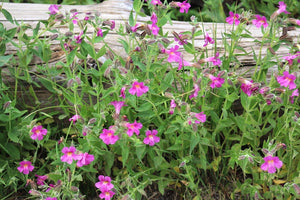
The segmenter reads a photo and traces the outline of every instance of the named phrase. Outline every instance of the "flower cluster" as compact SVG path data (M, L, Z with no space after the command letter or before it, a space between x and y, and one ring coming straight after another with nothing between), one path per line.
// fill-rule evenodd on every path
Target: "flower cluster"
M94 159L94 156L90 154L86 153L81 153L83 152L77 153L77 152L76 148L73 146L69 146L71 147L64 147L62 150L63 156L61 156L61 161L64 162L69 163L67 164L72 164L73 160L77 160L77 167L81 167L85 165L89 165Z
M105 176L101 175L99 177L98 175L99 182L97 182L95 183L95 187L99 189L101 192L101 194L99 196L101 199L110 200L113 196L115 193L111 190L115 187L114 186L111 182L111 178L109 176Z

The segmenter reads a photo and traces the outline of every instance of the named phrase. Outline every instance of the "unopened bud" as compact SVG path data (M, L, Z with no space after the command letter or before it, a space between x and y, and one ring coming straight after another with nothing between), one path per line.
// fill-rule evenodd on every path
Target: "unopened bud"
M240 156L239 156L238 160L243 160L247 157L244 155Z
M259 93L264 94L266 94L270 89L270 87L264 86L266 87L262 87L259 91Z
M109 68L108 66L104 73L104 77L108 78L110 75L111 69L110 65Z
M157 41L155 40L149 40L148 39L147 44L153 44Z
M74 33L69 31L65 33L66 38L67 37L71 37L73 34Z
M221 71L220 73L219 71L218 77L222 77L225 73L225 71Z
M168 92L165 92L165 96L169 98L174 98L173 94Z
M70 12L73 13L77 12L77 9L71 9Z
M300 195L300 188L297 184L293 184L293 186L297 194Z
M253 158L249 156L248 158L249 162L254 163L254 162Z
M298 119L299 117L300 119L300 114L299 113L295 111L295 113L294 113Z
M54 34L50 36L50 40L55 40L58 36L58 34Z
M234 85L231 79L227 79L228 84L232 86Z
M67 86L68 88L72 86L74 82L74 79L70 79L67 83Z
M270 99L274 98L275 95L271 93L272 94L267 94L265 97L265 99Z
M76 192L80 191L79 190L77 187L73 186L71 186L71 191Z
M39 191L32 189L30 191L29 189L29 194L33 195L34 196L41 196L41 193Z
M60 20L64 18L64 15L63 14L59 14L54 17L58 20Z
M81 85L81 82L80 78L76 76L75 79L78 85Z
M285 89L281 88L275 88L275 91L282 93L285 93Z
M283 102L283 100L278 96L276 96L275 99L278 103L282 104Z
M171 43L170 42L167 38L163 38L161 39L162 41L163 42L167 44Z
M263 148L262 151L264 154L268 154L269 152L267 149Z
M94 124L96 122L96 118L93 118L89 120L88 124Z
M12 101L8 101L3 105L3 109L6 109L10 106L11 102Z

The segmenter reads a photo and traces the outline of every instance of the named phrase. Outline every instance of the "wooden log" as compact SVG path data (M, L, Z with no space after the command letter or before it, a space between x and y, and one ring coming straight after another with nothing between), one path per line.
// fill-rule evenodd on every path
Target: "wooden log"
M86 13L94 13L99 12L103 19L107 19L114 20L116 24L116 30L121 24L124 25L128 20L129 14L133 9L132 0L108 0L99 4L93 5L63 5L60 11L63 13L68 12L72 9L77 9L79 19L82 20ZM253 73L253 67L257 64L253 58L253 51L258 55L260 51L263 58L267 55L268 43L262 47L254 40L262 40L263 36L260 29L252 25L248 25L246 29L253 38L243 38L239 41L238 45L250 54L237 57L243 67L237 68L237 73L243 74L247 72L246 77L250 77ZM35 27L39 20L47 20L49 17L49 13L48 9L50 5L42 4L3 3L2 7L9 11L17 21L30 25L31 27ZM232 29L232 25L221 23L200 23L200 26L203 32L208 32L215 40L217 50L220 54L222 56L225 52L223 43L224 33L229 33ZM163 27L164 32L168 32L168 39L172 41L174 38L171 31L176 31L177 33L192 30L193 26L187 22L173 21L173 26L168 23ZM121 37L114 31L110 31L105 39L105 40L110 47L121 56L126 58L127 56L122 46L117 40ZM54 66L59 61L65 62L66 55L62 50L58 41L52 40L51 45L52 54L48 66ZM297 29L288 32L288 40L297 43L300 37L300 28L295 28ZM276 53L279 58L288 55L289 51L289 45L281 45ZM199 49L203 48L204 40L204 35L195 38L195 47ZM15 80L7 75L8 73L8 68L3 67L2 72L2 76L6 82L11 83ZM0 13L0 22L8 29L9 29L15 26L6 20L4 16ZM38 64L42 65L44 63L37 57L33 57L31 63L32 67L31 70L35 71L35 65ZM6 54L16 54L16 48L12 45L8 43L6 51ZM209 45L207 49L208 56L214 55L216 51L215 45ZM185 60L193 62L193 56L185 51L181 48ZM137 19L139 23L145 23L150 20L150 17L138 17ZM68 26L57 26L60 32L64 33L68 31ZM95 44L96 49L100 49L104 45L101 43ZM270 70L269 77L276 71L277 66L274 66L274 69ZM94 30L88 28L87 35L91 35ZM80 29L75 27L74 34L79 34ZM282 30L277 30L278 38L282 34ZM27 31L27 35L32 35L32 32ZM48 36L51 36L51 33L44 33Z

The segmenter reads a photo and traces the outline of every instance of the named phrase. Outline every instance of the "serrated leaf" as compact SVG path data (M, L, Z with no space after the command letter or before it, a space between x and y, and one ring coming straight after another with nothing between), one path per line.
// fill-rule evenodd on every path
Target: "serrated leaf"
M20 152L18 148L12 143L7 143L5 146L5 148L12 159L17 160L21 159L20 158Z
M129 24L130 26L134 26L134 19L133 14L133 10L131 10L129 17Z
M142 3L141 0L134 0L133 5L134 10L137 12L141 11L140 10L140 4Z
M33 37L36 37L38 33L38 32L40 29L40 22L38 22L36 26L33 30Z
M168 18L165 16L163 17L158 21L157 26L160 27L164 26L168 21Z

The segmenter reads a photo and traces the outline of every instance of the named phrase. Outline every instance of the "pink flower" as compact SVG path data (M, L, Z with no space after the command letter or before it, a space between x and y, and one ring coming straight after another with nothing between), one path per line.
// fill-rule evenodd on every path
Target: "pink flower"
M72 21L74 25L78 24L78 17L75 16L78 15L78 12L75 12L71 17Z
M282 161L280 161L278 157L274 157L270 155L269 155L264 158L265 164L264 162L261 166L261 169L264 171L268 171L268 173L274 173L276 172L276 168L279 169L281 168L283 164Z
M243 83L241 84L241 88L243 92L249 96L251 96L254 91L258 90L258 86L257 88L253 83L253 80L249 81L247 80L243 80Z
M159 0L152 0L151 3L153 5L162 5L162 2Z
M115 21L113 20L110 21L111 24L110 27L112 31L115 27Z
M109 104L112 105L115 107L115 111L118 116L120 113L120 111L123 106L127 106L124 101L114 101Z
M152 25L148 25L149 29L151 30L153 35L158 35L159 29L159 27L155 24L150 24Z
M182 2L177 2L177 6L180 7L180 13L184 13L184 12L188 13L188 11L191 6L189 3L186 3L186 0L185 1L181 3Z
M295 96L299 96L299 92L297 88L296 90L293 91L291 97L290 95L289 99L292 104L294 103L294 98Z
M81 118L81 116L76 114L77 115L72 116L69 120L71 122L72 120L74 125L75 124L77 120Z
M40 125L38 126L33 127L31 131L32 133L32 135L30 137L34 140L39 139L37 140L42 140L44 135L48 134L47 133L47 129L42 129L44 128Z
M220 59L219 58L219 53L218 51L214 57L209 57L204 59L205 62L212 62L213 64L214 65L219 66L219 68L222 63Z
M99 37L103 37L103 33L101 28L98 28L97 35L96 33L97 37L101 36Z
M224 84L224 79L219 77L221 76L219 75L216 77L212 76L214 75L209 74L208 77L210 78L211 82L210 87L213 88L218 87L216 88L222 87L223 82Z
M80 35L75 35L74 38L75 39L77 44L80 44L82 42L83 36L83 31L82 31L78 34Z
M178 44L177 46L176 44L175 46L170 48L170 50L167 50L165 51L169 56L167 60L169 63L174 62L180 62L182 60L181 57L181 52L177 51L179 48Z
M76 156L78 156L74 153L76 152L76 148L74 146L70 146L68 149L68 147L64 147L62 150L62 154L63 152L64 154L65 155L61 156L61 161L64 162L68 162L66 163L70 164L74 161L72 160L76 160Z
M48 9L50 11L50 15L54 15L58 13L59 12L59 8L62 6L58 5L50 5Z
M100 134L99 138L102 139L103 142L108 145L110 144L114 144L119 138L118 135L114 135L115 131L114 131L111 126L109 129L103 129L103 132Z
M283 74L283 76L278 76L277 79L278 83L282 86L287 87L289 86L290 91L291 90L296 88L296 83L295 85L294 81L296 78L297 77L292 74L289 74L288 71L284 71Z
M102 192L112 190L110 189L114 188L114 186L111 182L111 178L109 176L105 176L101 175L98 177L99 181L100 182L95 183L95 187L96 187Z
M153 12L151 16L151 20L152 24L156 24L158 20L157 17L157 15Z
M284 14L289 14L291 13L287 11L286 8L286 4L282 1L280 1L279 4L279 8L276 12L277 14L286 13Z
M240 21L239 20L239 15L234 13L231 11L229 13L230 16L226 18L226 22L230 24L233 24L234 22L235 25L239 25Z
M137 23L132 27L131 26L131 31L134 32L136 32L138 28L140 25L141 24Z
M182 70L180 69L184 66L189 66L193 65L189 62L184 60L185 59L180 58L179 65L178 64L178 69L176 70Z
M194 83L194 93L189 96L190 100L191 99L198 96L198 91L199 93L200 89L198 85L199 84Z
M148 130L147 129L146 134L147 137L143 140L144 144L149 144L147 145L153 146L154 144L159 142L160 140L161 139L157 136L156 136L158 132L156 131L158 130L151 130L153 131Z
M139 82L135 81L132 86L133 87L129 89L129 93L133 95L135 95L135 93L138 97L144 94L145 93L147 93L149 89L146 85L145 87L143 82Z
M191 112L190 114L191 116L196 118L198 120L195 120L195 123L199 124L200 122L204 123L206 120L206 114L205 116L204 112L197 113ZM188 123L191 124L191 121Z
M49 178L48 177L47 175L40 176L38 175L34 175L37 177L37 185L42 186L40 185L45 185L44 181Z
M268 24L265 16L255 15L256 19L253 19L252 22L257 28L260 28L262 26L265 28L269 27L268 26Z
M141 123L137 123L135 119L135 122L133 123L126 123L126 125L125 125L127 128L127 134L130 138L133 134L134 133L136 133L138 136L140 132L141 127L142 129L142 125Z
M283 59L287 60L289 64L289 66L292 66L293 64L293 60L299 57L300 57L300 52L296 52L298 53L294 55L289 54L288 56L283 57ZM299 59L298 62L299 64Z
M174 111L177 105L176 104L175 100L173 98L170 103L170 107L169 114L174 114Z
M209 33L206 33L205 38L205 42L203 46L204 47L206 47L210 42L210 44L214 44L216 42L207 34Z
M89 165L94 159L94 156L85 152L86 153L81 153L77 155L76 155L74 160L77 160L78 161L76 165L78 166L76 167L81 167L85 165Z
M101 199L110 200L113 196L115 193L113 191L107 190L106 191L102 191L102 192L99 196Z
M122 87L120 91L120 96L118 97L122 97L124 100L126 97L125 93L126 87Z
M44 200L57 200L57 198L55 197L48 197Z
M21 165L16 169L20 170L18 171L24 174L29 174L30 171L33 171L34 167L34 165L33 167L30 161L21 161L19 164Z

